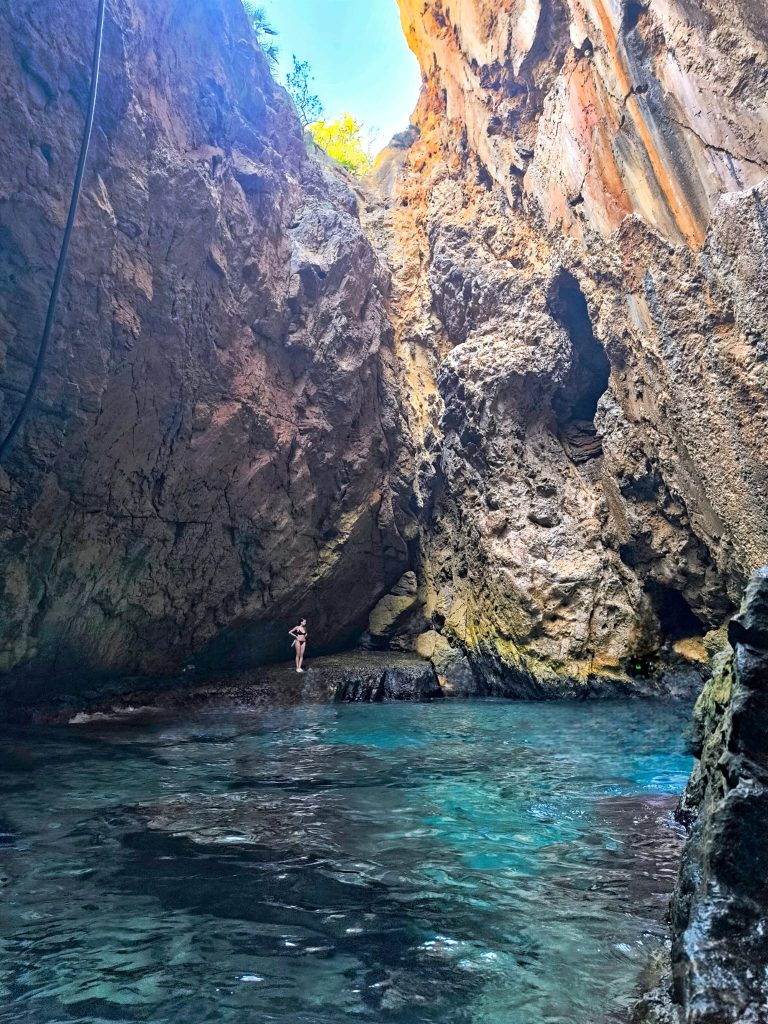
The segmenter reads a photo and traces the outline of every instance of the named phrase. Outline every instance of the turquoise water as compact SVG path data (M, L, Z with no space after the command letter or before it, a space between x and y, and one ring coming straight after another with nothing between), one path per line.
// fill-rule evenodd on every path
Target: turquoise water
M664 932L662 918L674 876L678 842L670 811L691 767L683 739L686 712L646 703L537 704L482 701L423 705L326 706L267 713L223 708L182 719L0 732L0 1021L17 1024L136 1021L164 1024L338 1024L345 1021L453 1024L596 1024L622 1020L647 956Z

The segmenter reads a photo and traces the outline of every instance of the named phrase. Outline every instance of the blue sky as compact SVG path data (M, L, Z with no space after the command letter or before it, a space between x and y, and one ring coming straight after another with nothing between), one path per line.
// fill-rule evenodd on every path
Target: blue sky
M394 133L407 127L420 88L420 74L417 61L408 48L401 30L397 0L260 0L270 23L280 33L274 41L279 49L279 79L284 85L285 73L291 68L291 54L309 62L315 75L314 90L323 102L328 118L347 110L364 123L374 152L383 147Z

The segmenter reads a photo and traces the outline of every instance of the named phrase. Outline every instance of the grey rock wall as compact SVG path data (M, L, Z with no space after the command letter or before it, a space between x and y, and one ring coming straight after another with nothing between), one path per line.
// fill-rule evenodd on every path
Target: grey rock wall
M102 80L92 150L48 363L32 414L0 476L0 687L39 684L49 693L63 680L91 674L175 672L191 659L221 668L288 655L287 629L306 614L315 650L347 644L365 628L368 610L407 567L402 514L389 481L401 434L392 365L392 332L385 306L389 277L361 231L354 194L340 177L309 156L290 101L272 78L238 0L110 0L107 6ZM10 424L31 374L67 207L87 93L95 5L83 0L43 5L21 0L0 9L0 433Z
M686 1024L760 1024L768 1019L768 762L768 566L755 573L749 582L740 614L731 621L729 635L734 651L725 657L699 699L696 710L696 749L699 759L682 804L691 823L672 909L674 996Z
M609 690L652 673L660 680L677 666L692 680L717 645L716 629L735 611L749 573L768 558L768 421L765 317L768 228L768 26L764 5L717 5L707 0L519 2L400 0L402 25L425 75L414 127L383 155L364 222L393 273L392 312L415 457L414 490L421 520L418 613L401 628L401 640L423 651L441 649L446 683L465 688L469 661L475 679L501 693Z

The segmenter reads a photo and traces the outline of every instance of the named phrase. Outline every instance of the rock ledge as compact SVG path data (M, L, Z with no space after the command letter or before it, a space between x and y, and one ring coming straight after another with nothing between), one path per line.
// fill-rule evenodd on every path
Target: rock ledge
M175 713L204 706L231 705L264 709L333 702L380 702L386 700L422 701L442 698L444 694L431 662L411 654L351 651L308 660L305 674L296 674L291 663L273 664L234 674L195 678L193 673L180 677L151 680L124 679L112 683L112 694L105 696L102 682L88 695L79 692L36 704L4 704L2 711L6 720L31 721L47 724L87 724L93 721L123 720L155 713Z

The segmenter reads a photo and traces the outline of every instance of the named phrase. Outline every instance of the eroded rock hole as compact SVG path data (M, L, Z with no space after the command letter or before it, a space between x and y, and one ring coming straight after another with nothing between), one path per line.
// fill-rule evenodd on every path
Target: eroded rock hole
M548 297L548 309L552 317L567 331L573 350L571 370L567 384L553 399L553 408L556 416L558 433L564 442L572 460L579 463L600 455L603 450L594 423L598 401L609 385L610 364L602 346L594 335L586 301L576 278L567 271L561 271L552 282Z
M646 590L659 623L660 634L663 641L675 641L685 638L703 635L706 628L682 593L666 585L652 581L646 584Z

